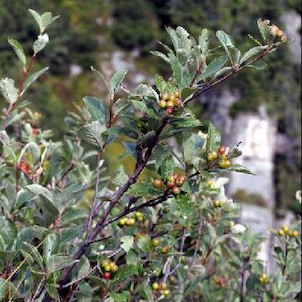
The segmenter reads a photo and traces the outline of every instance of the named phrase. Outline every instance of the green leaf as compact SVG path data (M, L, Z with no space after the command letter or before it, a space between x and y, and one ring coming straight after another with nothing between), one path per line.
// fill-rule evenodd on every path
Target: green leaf
M210 42L209 38L210 34L208 30L207 29L203 29L200 36L199 37L199 45L201 52L203 58L206 58L208 54L209 50L209 46Z
M123 291L122 293L118 293L110 292L110 296L114 301L115 302L126 302L130 301L130 292L128 291Z
M103 74L92 66L90 67L92 71L96 73L101 83L105 84L109 92L110 90L108 84Z
M129 250L129 252L127 252L126 257L126 262L127 264L131 264L138 265L140 263L141 259L139 255L133 250Z
M43 25L40 14L38 14L35 10L31 9L29 9L29 11L34 18L39 27L40 31L42 31Z
M241 55L241 51L237 48L235 47L233 47L229 49L230 53L230 54L232 58L231 62L236 66L238 67L240 64Z
M207 136L206 143L206 151L207 153L214 150L217 150L221 142L221 137L220 133L216 127L211 123L209 123Z
M147 107L146 103L140 100L141 101L135 100L131 100L132 103L134 107L142 111L148 115L149 116L157 120L159 120L159 116L158 115L154 110L152 107L152 109Z
M83 98L83 100L85 105L92 118L93 121L99 121L101 125L106 126L107 128L109 121L109 111L107 103L94 97L88 96L87 96Z
M228 72L232 70L232 67L228 66L226 67L224 67L219 70L214 76L214 78L216 78L223 75Z
M56 255L51 255L48 260L47 267L48 274L49 273L53 273L53 272L62 270L62 269L71 265L78 262L78 260L76 260L72 259L72 256L63 254L54 254Z
M8 38L8 42L13 48L17 56L22 63L23 66L26 66L26 57L23 49L21 44L16 40L11 38Z
M140 84L137 88L135 92L139 95L143 97L148 97L156 100L157 102L159 99L159 97L157 93L151 86L144 84Z
M184 86L183 74L181 65L177 58L173 53L169 53L168 55L170 62L174 77L175 77L177 84L177 86L181 88Z
M113 110L114 116L117 116L118 115L130 105L132 103L127 99L122 98L120 99L119 99L115 102L113 106Z
M149 182L147 183L136 183L131 186L127 192L127 194L131 195L132 196L139 197L143 196L148 197L157 196L163 193L162 190L156 188Z
M44 262L47 264L51 256L52 255L57 253L59 249L60 243L60 239L58 235L54 233L51 233L47 235L43 242L43 254Z
M122 236L121 239L121 247L127 254L133 246L134 242L134 237L132 236Z
M29 255L29 260L31 260L31 259L39 265L40 269L43 269L44 266L43 259L38 250L37 247L34 246L29 243L25 242L23 242L21 251L26 259Z
M28 190L33 193L37 195L41 195L45 197L47 199L52 202L52 195L50 191L46 188L38 184L37 184L26 185L25 189Z
M180 194L175 196L175 201L177 205L178 209L181 213L183 215L189 215L193 213L194 211L194 205L191 201L190 195L188 194Z
M27 78L24 83L23 88L21 95L23 95L25 91L29 88L32 83L34 82L43 74L50 68L48 67L46 67L34 73L27 77Z
M260 53L264 50L267 49L267 46L258 46L254 47L250 49L244 54L240 60L240 65L242 64L249 59Z
M150 51L150 52L152 55L160 57L161 59L168 63L170 63L169 57L163 53L159 51Z
M250 171L245 167L239 164L234 164L227 170L243 173L247 174L256 175Z
M250 67L255 69L258 70L262 70L266 68L267 66L267 64L263 61L256 61L258 62L254 62L250 64L246 65L246 67Z
M102 134L103 133L105 132L107 128L105 126L101 125L99 121L94 121L82 127L79 131L79 135L86 141L91 144L102 148L103 147L103 143Z
M214 60L207 66L198 79L198 81L204 80L216 74L224 65L227 61L227 57L225 55Z
M127 71L125 70L120 70L113 74L113 75L110 80L109 85L109 90L111 95L115 95L114 94L119 85L121 84L125 77L127 73Z
M120 266L118 271L115 274L111 282L111 284L114 284L122 281L127 279L131 277L133 277L133 275L138 275L138 269L136 265L132 265L132 264L130 265L124 265Z
M48 34L44 33L44 34L38 36L38 37L35 41L33 45L34 54L36 55L39 52L45 48L49 41L49 37Z
M34 194L23 189L22 189L17 192L17 193L15 202L13 206L14 211L16 211L20 209L28 202L33 198Z
M182 89L181 93L181 97L183 101L184 102L185 102L191 98L198 89L199 88L185 87L186 88Z
M267 40L271 35L270 21L268 20L266 20L258 19L257 24L258 28L263 39L266 43Z
M0 91L4 97L8 102L12 104L16 102L18 98L18 89L15 87L14 80L9 78L5 78L0 80Z
M46 28L52 23L59 18L59 16L55 16L53 17L51 12L46 12L42 14L41 17L42 28L42 32L45 31Z
M216 35L220 42L226 51L227 50L229 49L227 48L231 48L235 46L234 45L232 41L230 36L223 31L222 30L218 30L216 33Z
M166 91L168 84L161 75L156 74L155 77L155 84L160 93L160 95L164 94Z

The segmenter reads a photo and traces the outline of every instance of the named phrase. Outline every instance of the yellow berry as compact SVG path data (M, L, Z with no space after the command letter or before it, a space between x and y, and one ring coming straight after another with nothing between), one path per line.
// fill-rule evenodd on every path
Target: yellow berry
M158 246L160 243L160 239L156 238L155 237L152 241L153 246Z
M161 252L165 254L169 252L169 247L168 246L163 246L165 247L162 247L161 251L163 251Z
M169 100L168 102L167 100L167 107L170 108L174 108L174 101Z
M168 98L171 103L172 101L173 105L176 98L173 94L168 96L170 97Z
M154 290L158 290L159 288L159 284L157 283L153 283L152 286L153 291Z
M180 90L179 92L178 90L173 93L173 95L176 97L174 98L179 98L180 96Z
M161 99L165 101L166 100L170 97L169 96L167 93L164 93L161 98Z
M278 231L278 235L280 236L284 236L285 234L283 230L281 229L279 230Z
M299 233L299 232L295 230L293 231L292 232L292 237L298 237Z
M163 291L163 295L165 296L169 296L170 295L170 291L171 290L167 289Z
M118 271L118 267L115 262L113 262L110 264L110 268L111 272L117 272Z
M159 104L160 107L162 108L166 108L167 106L167 102L165 100L161 100Z

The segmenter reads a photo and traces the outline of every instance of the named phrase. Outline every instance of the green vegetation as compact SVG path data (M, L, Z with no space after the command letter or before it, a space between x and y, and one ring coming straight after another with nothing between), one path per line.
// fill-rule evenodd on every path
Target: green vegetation
M56 126L54 130L56 139L64 134L64 113L66 109L73 110L73 103L79 103L83 96L95 86L95 81L89 76L89 65L96 66L103 58L103 54L112 52L118 47L123 47L125 51L138 47L142 56L136 60L138 69L151 74L158 73L168 76L169 71L164 63L149 55L148 51L155 48L162 49L155 41L160 40L171 46L165 33L165 26L175 27L180 25L188 29L195 37L199 35L201 29L207 27L213 32L221 28L233 36L241 49L249 49L254 42L246 36L249 34L256 35L255 22L259 17L271 19L272 23L281 24L280 16L289 9L301 13L301 2L296 0L286 1L277 1L267 0L254 3L244 0L231 1L226 5L224 0L181 0L177 1L167 0L100 1L62 0L51 1L35 0L22 1L0 0L0 75L15 76L18 66L13 59L7 39L8 35L21 42L25 50L30 50L30 42L35 33L33 21L26 15L27 7L33 7L38 11L51 10L62 17L49 30L55 37L49 46L49 51L39 57L41 64L51 66L46 79L30 90L29 98L33 104L33 109L41 111L45 128ZM265 69L260 73L254 70L242 73L231 82L218 87L215 93L226 88L235 89L240 92L240 99L230 108L230 115L234 117L242 112L258 110L259 104L266 104L269 113L277 120L280 132L288 137L288 153L281 159L276 161L276 178L278 206L287 207L294 191L301 187L301 103L301 66L291 62L289 51L285 48L281 53L271 56L266 60L272 68ZM83 73L75 77L70 77L70 64L76 64L81 66ZM202 116L208 110L199 104L191 104L194 111ZM286 177L280 175L286 171ZM212 99L209 93L208 100Z
M257 24L261 46L257 42L243 55L231 36L222 30L217 30L215 37L204 28L196 40L181 26L167 28L167 34L173 43L171 47L165 46L164 52L152 52L165 61L170 70L170 77L154 74L155 86L141 83L134 89L121 89L128 74L127 70L118 70L107 78L97 69L91 68L98 84L106 91L102 100L90 91L76 111L66 116L65 137L54 141L50 131L41 126L41 114L30 110L27 98L36 83L45 77L48 68L38 64L52 37L48 31L59 17L49 12L40 14L33 10L29 11L36 23L36 35L28 53L16 39L8 39L20 65L17 77L3 76L0 81L0 93L5 105L0 121L0 298L2 302L36 301L46 302L57 301L144 302L195 301L236 302L295 301L301 291L301 218L294 219L288 224L269 230L277 242L269 257L275 259L276 269L268 270L267 263L257 257L261 244L267 237L263 234L254 234L245 226L236 222L240 213L240 206L227 197L225 191L229 173L252 173L233 159L242 155L238 146L223 146L221 133L212 123L196 117L188 105L195 99L245 70L249 70L277 51L286 42L286 35L275 25L271 25L268 20L258 19ZM113 168L103 158L116 141L127 151L118 158L119 168ZM42 90L38 97L50 99L49 110L59 104L51 96L50 86ZM125 158L131 158L132 168L126 170ZM221 45L221 50L210 42L210 36ZM65 85L52 85L62 90ZM296 194L301 203L301 192ZM148 178L147 169L153 176ZM55 77L46 79L51 83Z

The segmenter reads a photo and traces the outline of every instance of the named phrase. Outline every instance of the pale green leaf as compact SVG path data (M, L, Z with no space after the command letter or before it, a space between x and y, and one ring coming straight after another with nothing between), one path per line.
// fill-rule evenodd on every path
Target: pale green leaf
M18 90L15 86L14 83L15 83L13 79L7 78L3 78L5 79L1 79L0 84L0 90L2 94L7 101L12 104L16 102L18 98Z
M16 40L11 38L8 38L8 42L13 48L17 56L22 63L23 66L27 65L26 64L26 57L23 49L21 44Z
M62 254L56 254L50 256L47 265L47 269L48 273L53 273L53 272L62 270L62 269L71 265L78 262L80 260L75 260L71 257L73 256Z
M258 46L254 47L250 49L244 54L240 60L240 65L249 59L256 55L260 53L265 49L268 47L266 46Z
M102 133L106 131L107 128L105 126L101 125L99 121L93 121L93 122L84 126L79 130L79 134L84 140L93 145L98 146L102 148L103 144Z
M23 95L25 91L29 88L32 83L34 82L43 74L50 68L48 67L46 67L34 73L29 76L28 77L25 81L23 87L23 89L21 95Z
M120 85L124 79L127 73L127 71L125 70L120 70L113 74L113 75L110 80L109 85L110 94L113 96L116 90Z
M49 38L48 34L44 33L44 34L38 36L38 37L35 41L33 45L34 54L36 55L39 52L44 49L48 42L49 42Z
M122 236L121 239L121 247L127 254L133 246L134 242L134 237L132 236Z
M211 62L209 64L202 73L198 79L198 81L204 80L216 74L224 65L227 61L227 57L223 56L216 59L215 59Z
M87 96L83 98L83 100L85 105L92 118L93 121L99 121L102 126L106 126L107 128L109 121L109 110L108 105L106 102L90 96Z

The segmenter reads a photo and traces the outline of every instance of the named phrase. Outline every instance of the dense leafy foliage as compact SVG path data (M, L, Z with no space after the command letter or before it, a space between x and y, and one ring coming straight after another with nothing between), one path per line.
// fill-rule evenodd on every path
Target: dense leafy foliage
M66 135L62 141L54 141L49 130L39 128L39 113L30 111L25 95L30 86L47 71L47 67L37 71L32 70L38 55L49 44L48 26L55 24L57 17L48 12L42 14L29 10L39 29L29 59L20 42L15 39L8 40L22 66L23 76L19 82L5 76L0 82L0 92L7 105L1 121L0 146L0 202L1 206L0 255L0 296L2 301L126 301L282 301L293 301L300 290L300 223L271 231L279 241L274 250L277 268L274 272L268 272L265 264L256 257L260 244L264 239L262 235L255 235L243 225L233 222L239 215L239 206L226 197L224 187L229 180L222 175L227 172L250 173L247 169L231 161L242 154L236 145L230 148L221 145L221 136L215 125L198 120L186 104L246 68L263 68L262 58L275 51L287 38L280 29L266 20L258 20L259 36L251 49L239 50L229 35L220 29L216 33L219 49L211 45L210 32L204 28L196 40L182 27L166 29L172 42L171 46L163 45L165 52L152 52L171 66L171 76L167 79L160 75L155 75L155 86L141 84L132 92L122 86L127 70L116 71L108 81L97 69L92 68L93 73L107 90L107 100L87 95L76 113L71 113L66 119ZM117 160L131 157L135 163L132 172L127 172L121 164L120 170L109 173L103 158L114 140L121 140L127 152ZM152 178L142 177L147 169Z

